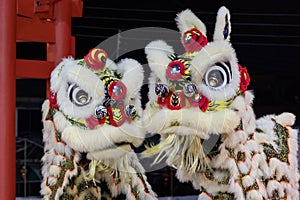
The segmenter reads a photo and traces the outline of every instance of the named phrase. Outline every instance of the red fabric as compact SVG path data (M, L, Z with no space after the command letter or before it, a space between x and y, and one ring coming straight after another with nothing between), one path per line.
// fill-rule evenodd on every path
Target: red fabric
M166 98L160 97L158 95L157 102L160 108L162 108L165 104L165 102ZM170 95L170 94L169 93L169 95Z
M183 63L179 61L172 61L174 62L170 62L166 70L166 74L169 79L172 80L177 80L181 78L183 78L181 77L185 74L184 73L185 68ZM179 73L174 75L172 74L171 73L172 68L175 66L178 65L180 67L180 71Z
M87 124L90 129L94 129L97 125L104 124L106 119L106 118L101 119L97 119L93 116L90 116L90 117L86 119Z
M108 87L108 93L111 97L112 99L117 100L121 100L125 98L127 90L126 86L120 81L115 81L111 83ZM117 96L117 95L114 94L113 90L114 86L119 86L121 89L121 94Z
M119 104L118 109L120 109L121 113L122 116L121 121L118 122L114 120L113 115L113 109L110 107L106 107L109 117L109 121L110 125L117 127L121 126L123 124L127 121L129 123L131 123L132 119L131 118L127 118L126 114L124 110L124 106ZM93 116L90 116L90 117L86 119L87 124L90 129L94 129L97 125L100 125L105 123L107 118L106 117L102 119L97 119Z
M199 107L204 113L207 109L209 104L209 100L204 96L202 96L202 98L200 102L199 103Z
M50 92L50 96L49 94L50 98L49 99L51 107L55 109L59 108L58 107L57 100L57 94L52 92L51 90Z
M198 29L194 28L190 30L185 32L182 37L183 44L186 51L187 52L194 53L192 52L200 51L206 44L207 46L208 41L205 35L202 34ZM187 43L185 41L185 37L187 34L191 34L192 36L191 40Z
M122 125L126 120L126 115L124 111L124 107L120 105L119 104L118 109L120 109L122 117L121 121L118 122L113 119L113 112L111 107L107 107L107 109L109 116L110 124L113 126L118 127Z
M189 102L191 107L199 107L204 113L207 109L209 104L209 100L204 96L201 96L201 100L198 102L193 101L191 98L188 98L184 96L183 92L180 92L179 95L179 104L174 106L171 102L172 100L172 96L174 95L171 91L168 96L165 98L158 97L157 102L160 108L164 107L165 105L168 109L173 110L180 110L180 109L185 107L185 101L188 100Z
M193 101L191 98L188 98L189 102L192 108L193 107L198 107L204 112L206 111L208 107L209 101L205 96L201 95L200 96L201 100L198 102Z
M173 110L179 110L185 106L185 98L182 92L180 94L179 92L178 99L180 101L178 105L174 105L171 103L173 96L174 98L174 93L172 93L169 95L168 96L165 101L168 108L168 109Z
M187 98L192 108L193 107L198 107L200 102L193 100L194 96L193 98ZM199 94L195 94L195 95L199 95L199 98L203 97Z
M246 67L242 67L239 63L238 65L240 73L240 89L243 93L244 92L246 91L248 86L250 83L250 77L249 75Z

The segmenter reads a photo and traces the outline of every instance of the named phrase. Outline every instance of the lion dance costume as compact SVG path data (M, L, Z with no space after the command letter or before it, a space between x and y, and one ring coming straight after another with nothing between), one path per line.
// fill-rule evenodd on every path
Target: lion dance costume
M245 67L238 64L235 52L229 40L231 31L230 14L226 7L221 7L217 15L213 41L208 42L205 25L188 9L178 14L176 19L186 53L176 56L172 47L162 40L154 41L148 44L145 49L152 73L149 79L149 101L144 112L144 121L147 131L151 133L158 133L162 136L160 143L150 147L143 153L148 156L156 155L155 162L159 162L165 158L167 164L177 169L176 177L182 182L191 181L195 189L200 191L199 199L203 200L220 199L256 200L269 199L286 199L299 200L298 184L299 178L297 159L297 131L291 127L296 119L292 113L283 113L279 115L268 115L256 120L252 107L252 103L254 96L247 88L250 78Z
M143 71L141 66L137 61L130 59L123 59L117 64L110 60L103 49L94 48L83 59L77 60L70 58L65 59L52 71L50 83L51 94L49 100L45 100L42 107L43 115L43 128L44 151L42 172L43 178L41 193L45 199L76 199L80 200L87 199L111 199L115 198L132 199L156 199L155 195L147 182L144 170L130 145L139 146L145 138L141 124L141 107L139 91L143 81Z

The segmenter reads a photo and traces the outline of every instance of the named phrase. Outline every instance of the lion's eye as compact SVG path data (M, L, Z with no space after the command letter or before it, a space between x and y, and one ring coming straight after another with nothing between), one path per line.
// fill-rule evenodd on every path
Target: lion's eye
M232 77L229 63L216 63L216 64L209 68L205 74L204 79L204 83L210 87L214 89L220 89L224 87L227 84L231 82Z
M71 84L68 89L68 93L70 101L76 105L79 106L84 106L90 103L91 98L88 93L80 88L75 84Z

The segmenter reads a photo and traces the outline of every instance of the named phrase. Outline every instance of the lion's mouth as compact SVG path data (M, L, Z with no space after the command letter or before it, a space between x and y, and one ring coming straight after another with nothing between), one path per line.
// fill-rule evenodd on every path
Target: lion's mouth
M131 149L134 149L134 145L132 143L123 141L124 142L119 142L113 143L110 145L100 150L101 151L109 150L118 149L118 148L121 149L121 148L126 146L130 146Z
M117 142L119 143L114 143L111 145L107 147L100 150L94 152L84 153L81 154L82 158L81 161L80 161L84 169L89 169L91 161L96 160L103 160L101 161L108 160L113 160L117 158L119 158L126 154L133 149L134 149L134 145L132 143L126 142Z
M93 152L89 152L87 155L87 159L92 160L102 160L100 161L109 160L114 160L122 157L132 151L133 147L134 146L130 143L126 142L122 142L118 143L114 143L111 145L107 146L107 147Z
M189 136L190 137L195 137L193 138L199 140L200 143L199 148L202 148L204 153L206 157L210 158L210 159L219 153L219 148L222 142L222 135L202 132L187 125L180 124L179 122L172 122L169 127L165 128L162 132L163 133L173 133L182 138Z
M133 144L129 142L117 142L119 143L115 143L113 144L117 147L126 146L124 145L128 145L132 148L130 149L134 149L135 148Z
M153 147L148 148L142 155L148 156L157 155L153 163L157 163L161 158L166 157L166 162L171 166L173 166L179 170L184 171L190 175L201 172L206 169L210 168L209 164L212 159L220 153L220 146L222 143L222 136L214 134L208 134L208 137L204 139L197 135L179 135L175 132L170 132L167 134L163 134L160 143ZM173 126L173 128L181 128L183 127L177 126Z

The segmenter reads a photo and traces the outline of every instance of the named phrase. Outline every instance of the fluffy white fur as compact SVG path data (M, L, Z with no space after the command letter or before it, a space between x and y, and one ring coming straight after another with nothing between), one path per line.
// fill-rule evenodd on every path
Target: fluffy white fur
M144 135L140 127L134 126L125 122L122 126L113 128L109 125L105 124L100 127L96 129L90 130L84 130L76 126L68 126L63 130L62 135L62 140L72 148L78 151L83 152L92 152L111 147L115 146L115 143L125 142L129 142L138 147L142 142L144 138ZM58 112L54 115L63 115ZM59 118L62 120L67 120L62 117Z
M50 81L52 86L50 86L52 91L57 93L57 102L59 106L61 111L66 115L72 116L72 117L77 119L82 118L87 118L94 113L94 109L104 97L104 87L102 81L89 69L77 64L77 61L70 58L68 59L64 59L52 73ZM91 97L91 101L88 105L80 107L81 106L77 106L70 101L67 91L68 91L68 83L73 84L71 83L76 83L79 87L87 92Z
M111 159L101 160L101 164L96 162L95 178L98 180L105 181L110 189L112 194L112 197L116 197L118 194L122 193L126 195L126 199L131 200L137 199L132 195L132 191L134 187L138 189L138 191L144 191L145 187L151 189L150 185L147 183L145 174L143 175L144 171L143 167L138 161L136 154L132 151L121 157L118 159ZM155 199L155 195L150 189L149 193L139 192L138 195L139 199L151 200ZM139 178L137 173L141 173L142 177L146 183L145 186ZM112 178L111 175L114 175L116 179L120 180L119 184L116 184Z
M107 58L105 66L105 68L108 68L112 70L116 70L117 72L118 68L117 64L113 61L111 59Z
M295 117L296 118L294 114L285 112L277 116L275 116L276 121L280 124L285 127L286 126L290 126L294 125L295 121Z
M204 95L211 100L226 100L234 96L239 88L240 80L240 73L239 73L236 55L234 50L231 46L231 44L225 41L214 41L203 47L201 51L191 60L191 64L193 72L193 81L195 82L198 89L200 93ZM206 71L217 62L229 62L231 66L232 76L232 81L223 88L218 90L214 90L210 89L207 85L203 84L202 80Z
M211 200L211 198L207 193L203 192L199 195L198 200Z
M280 183L278 181L274 180L273 181L269 181L267 185L267 191L269 196L272 196L272 194L274 190L278 191L279 195L279 197L283 198L284 196L284 190Z
M126 144L127 145L122 145L118 147L107 149L102 149L98 151L91 152L87 154L87 158L91 160L101 160L115 158L121 158L119 157L123 156L132 150L130 145Z
M158 97L157 96L155 93L155 88L158 81L158 79L155 74L156 73L151 72L149 77L148 84L149 91L148 94L149 102L153 102L157 100Z
M70 178L78 174L78 169L75 163L79 161L80 155L79 153L75 153L71 152L70 148L60 142L56 141L56 132L54 124L51 120L46 120L46 117L49 112L49 101L47 100L43 103L42 107L43 115L42 113L44 126L43 133L43 139L45 143L44 149L45 153L42 159L42 161L44 164L42 168L42 174L44 178L41 187L41 194L44 195L44 199L49 199L52 192L47 186L47 184L52 185L56 183L59 176L61 170L61 166L65 163L66 159L70 159L72 153L73 158L72 162L74 163L74 170L67 170L65 174L62 186L58 188L55 199L58 199L64 188L68 183Z
M297 160L297 131L291 128L295 121L295 116L290 113L284 113L280 115L269 115L256 120L252 105L254 95L248 91L235 98L228 108L216 111L203 112L198 108L183 108L179 110L169 110L165 108L159 108L156 103L157 97L154 92L155 86L159 79L165 85L165 69L168 64L167 53L163 51L146 51L152 73L150 77L149 96L149 102L146 106L143 122L148 132L161 134L161 142L156 146L147 149L146 153L158 154L155 163L165 158L168 165L177 168L176 176L181 182L191 181L196 189L204 188L209 194L202 193L198 199L210 199L219 192L226 191L233 194L235 199L266 199L271 198L275 189L281 198L286 194L288 199L299 199L299 176ZM229 41L229 37L224 38L223 31L226 23L228 23L228 37L231 31L229 11L225 7L221 7L218 12L214 36L214 40L200 50L191 60L191 69L192 81L197 87L198 91L212 101L224 101L236 96L240 86L240 74L236 54ZM203 83L203 78L207 70L217 62L230 62L232 74L232 81L223 88L218 90L214 90ZM282 150L278 143L282 138L278 137L274 129L277 122L288 130L289 136L287 140L289 149L288 164L275 157L271 158L267 157L263 144L271 145L278 153ZM219 153L211 160L204 156L202 139L208 139L212 134L220 136L222 142L218 147ZM193 21L201 22L189 9L179 14L176 20L181 34L195 26L201 30ZM169 47L163 41L149 43L152 49L158 49L162 46ZM217 184L217 180L221 180L225 173L230 173L228 184ZM208 180L202 169L211 169L215 181ZM257 184L259 188L247 189ZM283 181L283 177L287 178L288 182ZM238 125L242 125L237 131ZM239 156L244 154L244 158Z
M242 200L244 200L245 199L243 193L243 191L241 185L232 178L230 181L229 193L230 192L234 194L235 194L235 199Z
M246 91L244 96L245 104L246 104L244 108L245 110L244 115L243 113L242 124L243 122L245 132L249 134L254 132L256 127L255 116L255 114L252 107L254 96L252 92L248 91Z
M267 144L271 144L277 151L279 147L278 146L275 142L276 141L279 139L274 131L273 126L274 128L274 122L271 120L275 118L275 115L268 115L260 118L256 121L257 127L258 128L264 131L265 134L255 134L255 140L262 143L263 142Z
M166 69L170 61L171 61L168 56L173 53L174 53L173 48L166 43L166 42L161 40L157 40L157 41L150 42L145 48L145 52L147 56L148 63L150 68L163 83L166 83Z
M169 110L165 108L161 109L159 112L155 112L156 109L150 109L152 108L146 110L144 114L145 118L144 124L146 124L146 130L150 132L160 132L165 129L170 127L171 124L175 122L179 122L180 126L178 134L182 134L184 135L187 133L183 133L186 127L197 130L200 134L202 132L207 133L220 133L224 132L231 131L239 124L240 120L235 111L229 109L225 109L221 111L216 113L210 112L204 113L199 110L199 108L195 108L176 110Z
M96 106L102 103L104 95L104 86L100 78L90 69L77 64L78 61L71 58L66 58L60 63L51 74L51 89L57 96L58 110L54 110L53 118L47 119L50 108L50 102L46 99L42 107L44 128L43 131L43 140L45 144L42 169L43 179L41 193L45 199L59 199L64 192L74 196L79 200L85 199L89 192L93 194L99 199L101 198L101 188L95 186L87 188L79 194L76 186L71 188L69 181L73 178L78 186L85 179L90 178L90 181L109 181L109 188L112 196L116 196L122 193L126 195L128 199L134 199L133 192L133 188L138 190L139 199L155 199L155 195L143 174L138 176L137 173L144 173L143 169L133 151L129 143L139 147L144 139L143 129L140 118L142 114L139 91L143 83L144 74L142 67L137 61L130 59L125 59L116 64L107 58L106 67L122 74L122 81L127 88L127 92L124 102L125 106L129 104L133 104L137 111L138 116L130 122L126 122L117 128L108 124L98 125L92 130L83 128L71 123L67 116L74 119L83 120L93 115ZM88 105L80 107L75 105L70 101L68 93L68 85L74 83L91 95L91 100ZM87 159L92 159L88 170L83 169L77 170L80 166L80 152L87 152ZM74 170L68 169L61 170L66 162L72 162L74 166ZM114 172L115 178L121 177L122 184L112 183L113 177L111 172ZM144 191L144 183L138 179L142 176L149 190L149 194ZM55 185L59 183L57 179L63 177L62 185ZM46 184L55 186L52 192Z
M194 132L191 130L195 130L194 134L195 134L203 138L207 138L207 133L213 134L226 133L231 132L239 125L241 117L245 115L247 112L245 108L246 104L245 99L238 97L233 102L228 109L224 109L220 111L216 112L203 112L198 108L184 108L180 110L170 110L166 108L160 109L154 106L149 102L144 112L144 122L145 129L149 132L156 132L163 133L174 132L176 129L176 133L180 135L192 134ZM180 125L175 127L169 125L175 122L179 122ZM252 125L255 122L251 122Z
M255 190L251 190L249 191L248 191L246 195L246 199L252 199L255 200L253 199L258 200L263 200L264 199L260 193L259 191Z
M135 60L131 59L122 59L118 64L117 72L124 74L121 80L126 86L127 90L127 92L124 103L126 104L130 103L131 99L135 98L139 96L139 92L142 86L144 78L144 72L142 67L140 63Z
M290 167L291 180L293 187L294 185L296 189L297 188L299 187L298 179L299 181L300 177L299 173L294 173L292 172L298 171L298 163L297 159L298 151L298 141L297 139L298 135L298 131L294 129L289 128L289 134L290 138L289 138L288 142L290 153L289 157Z
M197 28L199 30L205 35L206 35L206 27L202 21L189 9L187 9L179 13L175 19L177 26L181 33L181 35L185 34L183 33L193 28Z
M230 18L230 14L229 11L226 7L222 6L219 10L217 14L217 17L216 22L215 29L214 33L213 38L215 41L218 40L225 40L223 33L224 28L227 22L228 25L228 37L225 39L228 40L229 42L230 38L231 28ZM226 22L226 17L224 16L227 16L227 20Z

